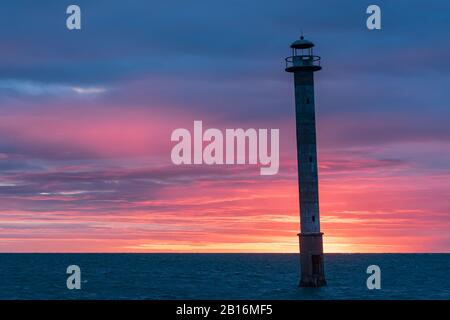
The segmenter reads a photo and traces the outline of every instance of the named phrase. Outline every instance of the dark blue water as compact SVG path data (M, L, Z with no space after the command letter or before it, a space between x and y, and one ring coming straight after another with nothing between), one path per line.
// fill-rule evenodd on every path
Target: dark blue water
M316 289L297 288L298 276L298 255L292 254L0 254L0 299L450 299L450 254L328 254L325 258L328 287ZM81 269L81 290L68 290L66 286L66 267L73 264L78 265ZM381 268L381 290L368 290L366 284L366 267L375 264Z

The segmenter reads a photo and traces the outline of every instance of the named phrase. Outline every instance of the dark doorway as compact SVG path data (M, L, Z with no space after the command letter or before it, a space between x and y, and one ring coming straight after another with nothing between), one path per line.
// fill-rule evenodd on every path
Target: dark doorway
M321 271L322 267L322 259L321 255L312 255L312 270L314 275L319 275L323 273Z

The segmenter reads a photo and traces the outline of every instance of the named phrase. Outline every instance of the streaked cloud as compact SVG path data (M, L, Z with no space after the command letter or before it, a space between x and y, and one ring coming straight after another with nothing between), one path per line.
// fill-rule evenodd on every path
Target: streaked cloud
M0 78L0 94L6 94L10 93L14 94L25 95L37 96L42 95L49 95L66 96L71 94L88 95L99 94L108 91L104 88L100 87L84 87L65 85L61 84L43 83L36 82L32 81L7 79L1 80Z
M82 95L97 94L106 92L106 90L105 88L97 87L84 87L86 88L80 87L72 87L71 89L75 92Z

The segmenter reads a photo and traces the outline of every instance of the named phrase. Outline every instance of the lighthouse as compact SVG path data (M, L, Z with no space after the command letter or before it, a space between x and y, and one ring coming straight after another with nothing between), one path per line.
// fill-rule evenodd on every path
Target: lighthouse
M301 276L299 285L303 287L318 287L326 285L324 270L323 247L323 234L320 229L317 156L314 87L314 73L322 69L320 65L320 57L313 54L313 43L303 37L291 44L292 56L285 58L286 66L285 71L294 74L297 154L300 212L300 231L299 235L300 257L300 270Z

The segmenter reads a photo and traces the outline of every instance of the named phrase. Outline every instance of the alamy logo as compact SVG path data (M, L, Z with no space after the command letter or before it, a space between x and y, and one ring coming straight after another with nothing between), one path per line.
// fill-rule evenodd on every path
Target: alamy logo
M67 267L66 272L66 273L71 275L67 278L66 285L69 290L77 289L81 289L81 270L79 266L77 265L71 265Z
M66 25L69 30L80 30L81 28L81 10L79 6L77 5L71 5L67 7L66 12L66 13L71 15L69 16L68 16L66 21Z
M377 265L370 265L369 267L368 265L366 272L367 274L371 274L368 278L366 282L367 288L370 290L377 289L381 289L381 270L379 266Z
M377 5L371 5L367 8L366 13L371 15L367 18L366 25L369 30L375 30L373 29L380 30L381 28L381 10L379 6Z
M268 129L261 129L257 130L252 128L246 130L242 129L225 129L225 136L220 129L210 128L203 132L203 126L202 121L194 121L194 130L192 136L189 130L182 128L177 129L172 132L171 139L172 142L178 142L173 148L171 154L171 159L174 164L178 165L185 164L185 165L196 164L218 165L245 164L261 165L260 170L260 175L273 175L278 173L279 167L279 129L270 129L270 153L269 150L269 133Z

